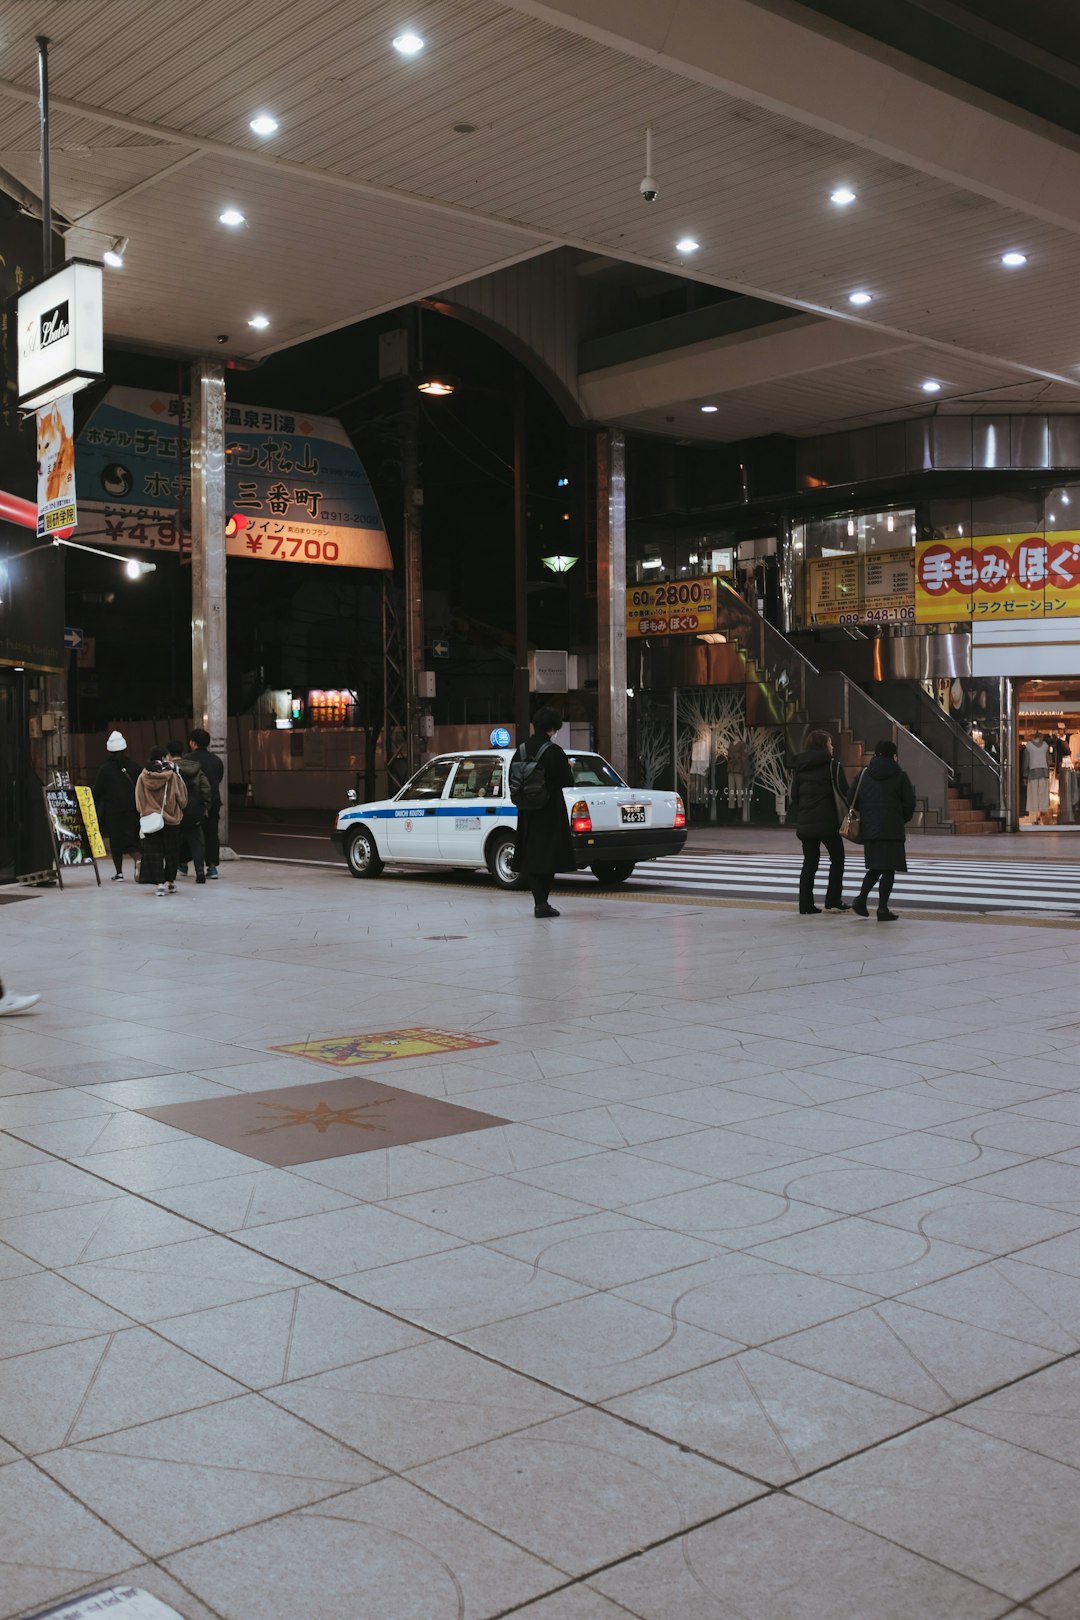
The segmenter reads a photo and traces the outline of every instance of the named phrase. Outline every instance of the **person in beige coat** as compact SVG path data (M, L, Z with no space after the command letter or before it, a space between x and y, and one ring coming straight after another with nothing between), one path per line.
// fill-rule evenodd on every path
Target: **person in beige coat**
M135 789L136 808L141 818L160 814L163 824L158 830L141 832L142 854L139 877L140 883L155 884L157 897L175 893L182 821L187 801L187 788L182 778L170 761L167 749L158 746L152 751L147 765L138 778Z

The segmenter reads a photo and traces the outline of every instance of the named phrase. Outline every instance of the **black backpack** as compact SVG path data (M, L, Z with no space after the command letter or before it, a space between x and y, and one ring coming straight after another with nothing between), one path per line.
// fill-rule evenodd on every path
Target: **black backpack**
M546 740L533 758L527 757L525 744L521 745L512 759L509 770L509 788L511 801L519 810L540 810L550 802L551 793L541 761L544 753L552 744Z

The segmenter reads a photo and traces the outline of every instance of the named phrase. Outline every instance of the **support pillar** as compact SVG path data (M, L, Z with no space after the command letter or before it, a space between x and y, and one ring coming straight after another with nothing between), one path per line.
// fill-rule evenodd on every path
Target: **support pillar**
M204 359L193 364L191 379L192 651L193 721L210 733L210 750L222 758L224 766L220 836L223 849L228 840L228 758L226 600L225 392L224 365L218 360Z
M514 420L514 568L515 636L514 702L515 740L519 747L528 740L530 727L530 679L528 653L528 608L526 418L525 378L519 365L515 373Z
M599 750L623 777L628 769L627 654L625 624L626 546L625 438L621 429L603 429L597 436L597 555Z
M419 399L417 390L419 367L419 307L414 306L407 313L408 360L402 421L402 444L404 559L407 764L410 776L418 767L424 743L421 733L424 706L421 694L421 679L424 669L425 641L422 551L422 511L423 493L420 484L418 439Z
M1010 833L1018 831L1020 806L1017 792L1018 738L1014 683L1011 677L999 677L999 741L1000 797L999 816L1003 831Z

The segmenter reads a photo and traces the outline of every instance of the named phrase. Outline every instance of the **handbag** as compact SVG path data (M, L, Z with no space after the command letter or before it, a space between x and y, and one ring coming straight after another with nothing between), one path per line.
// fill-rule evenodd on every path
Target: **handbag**
M860 845L863 841L861 813L857 802L863 778L864 772L860 772L851 801L841 818L839 831L841 835Z
M159 812L151 812L139 817L140 838L162 831L165 825L164 816Z

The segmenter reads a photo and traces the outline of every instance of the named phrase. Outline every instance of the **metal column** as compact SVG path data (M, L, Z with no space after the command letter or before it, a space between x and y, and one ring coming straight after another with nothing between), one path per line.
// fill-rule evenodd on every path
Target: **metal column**
M625 624L626 541L625 442L623 431L614 428L602 430L597 436L597 558L599 749L622 776L628 770L627 659Z
M515 371L514 402L514 553L515 659L513 696L516 742L519 746L528 740L530 722L530 679L528 649L527 473L526 466L526 401L524 376L519 366Z
M223 848L228 839L228 760L226 594L225 395L224 364L219 360L203 359L192 365L191 388L192 644L193 718L210 733L210 750L222 758L224 765L220 835Z
M414 306L407 312L408 358L402 420L402 449L405 607L406 739L407 764L410 775L418 767L423 746L421 734L423 703L420 693L425 651L422 545L422 512L423 494L420 484L418 441L419 399L417 390L419 363L419 308Z
M1000 797L999 817L1004 832L1018 831L1018 805L1017 782L1018 744L1014 683L1011 677L999 677L999 741Z

